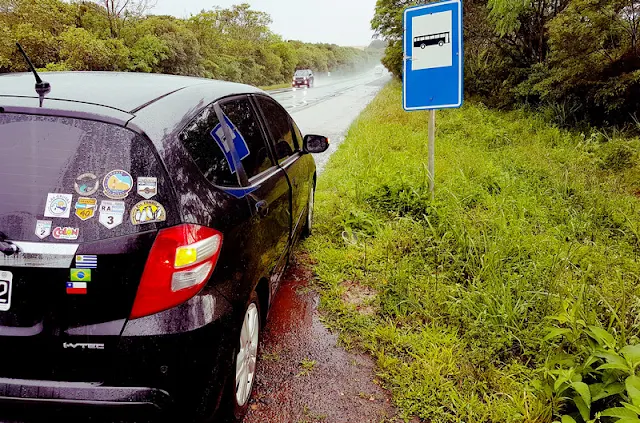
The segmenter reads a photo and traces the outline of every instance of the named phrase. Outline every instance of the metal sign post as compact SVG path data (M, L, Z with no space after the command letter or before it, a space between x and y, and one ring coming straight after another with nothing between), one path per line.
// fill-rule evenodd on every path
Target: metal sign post
M463 101L463 41L461 0L446 0L405 9L404 14L404 64L403 87L403 107L407 111L430 110L429 117L428 163L429 179L429 187L432 197L434 192L435 130L435 110L445 108L459 108Z
M429 110L428 135L428 161L429 183L429 188L432 200L434 199L435 183L434 177L435 175L435 171L434 167L435 163L435 117L436 113L435 109Z

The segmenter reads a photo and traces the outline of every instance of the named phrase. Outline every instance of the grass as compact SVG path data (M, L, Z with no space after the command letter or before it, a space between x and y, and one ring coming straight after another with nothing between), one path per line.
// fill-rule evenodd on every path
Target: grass
M640 301L638 297L640 238L640 170L637 159L640 140L576 134L547 125L542 117L521 111L507 112L489 110L481 104L468 104L461 109L437 112L435 201L429 199L427 171L427 113L402 111L399 83L390 83L359 117L318 180L315 235L304 244L314 259L326 324L339 331L343 344L367 350L377 361L379 377L390 391L403 419L415 416L430 422L551 422L558 411L537 384L550 349L544 339L552 317L560 312L565 302L580 304L585 319L606 329L625 342L637 342ZM358 284L374 292L373 312L362 313L357 306L343 300L346 287Z
M306 376L310 374L314 369L317 363L315 360L308 359L304 359L300 361L300 365L301 369L299 373L296 374L297 377L302 376Z
M291 88L291 84L289 83L285 83L281 84L265 86L261 86L260 89L267 91L281 89Z

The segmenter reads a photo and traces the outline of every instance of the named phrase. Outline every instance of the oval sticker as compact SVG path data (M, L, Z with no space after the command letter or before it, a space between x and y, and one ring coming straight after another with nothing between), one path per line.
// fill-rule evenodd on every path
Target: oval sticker
M103 191L106 196L112 199L117 199L117 200L126 198L133 187L133 178L129 173L123 170L113 170L104 177L103 184Z
M92 195L98 191L99 186L99 182L98 178L95 174L91 173L85 173L78 176L75 181L74 186L76 192L82 196L88 196Z
M166 220L166 212L164 207L158 202L150 200L139 201L132 209L130 215L132 224L136 225L159 222L162 222Z

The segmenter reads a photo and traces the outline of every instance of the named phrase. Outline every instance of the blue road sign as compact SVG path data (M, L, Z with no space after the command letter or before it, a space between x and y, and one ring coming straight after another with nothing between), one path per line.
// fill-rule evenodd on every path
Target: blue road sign
M462 9L460 0L447 0L406 9L404 13L404 57L403 94L403 106L406 111L461 107L463 99L463 47L462 24Z
M210 134L223 152L228 163L232 174L236 173L236 168L231 151L227 144L222 126L219 122L213 130L212 130ZM234 145L239 158L242 160L247 157L250 153L248 146L242 135L225 114L224 119L231 131L233 138L233 145Z

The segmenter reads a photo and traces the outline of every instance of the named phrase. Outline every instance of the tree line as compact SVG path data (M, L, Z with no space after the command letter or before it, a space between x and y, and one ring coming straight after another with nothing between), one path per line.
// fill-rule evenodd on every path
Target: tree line
M184 19L149 14L153 6L152 0L106 0L65 2L60 0L0 0L0 73L28 70L14 43L20 42L37 68L50 71L80 70L148 72L197 76L264 86L289 82L295 70L309 68L317 72L345 72L378 62L381 54L379 50L365 50L328 44L313 44L296 41L286 41L270 30L271 19L268 14L254 10L246 3L227 8L213 8Z
M543 108L558 124L572 126L587 123L593 125L632 125L639 128L640 84L640 0L463 0L465 50L465 92L492 106L509 107L525 105ZM390 42L382 62L400 78L402 71L402 12L406 7L431 2L423 0L377 0L376 11L372 24L378 35Z

